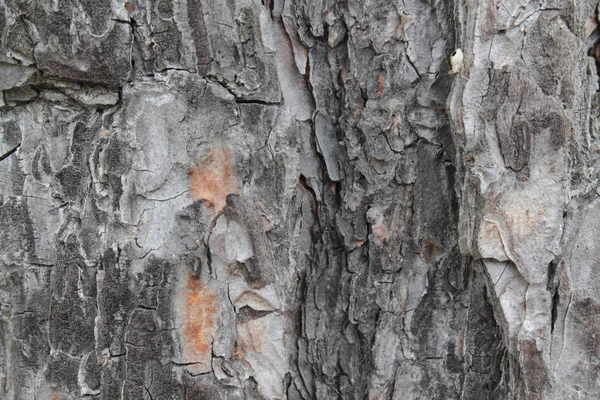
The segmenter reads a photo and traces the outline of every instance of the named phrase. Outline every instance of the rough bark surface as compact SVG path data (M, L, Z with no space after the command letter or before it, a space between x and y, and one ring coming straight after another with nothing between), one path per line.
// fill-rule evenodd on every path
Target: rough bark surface
M600 240L600 132L598 78L593 59L587 56L585 23L597 4L593 1L395 0L0 0L0 399L394 399L600 399ZM451 76L450 55L460 47L465 58L459 73Z

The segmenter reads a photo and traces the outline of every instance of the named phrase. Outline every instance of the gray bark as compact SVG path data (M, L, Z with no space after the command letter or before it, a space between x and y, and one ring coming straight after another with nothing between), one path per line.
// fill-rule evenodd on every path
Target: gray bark
M586 46L586 21L596 5L592 0L497 1L255 0L0 0L0 398L5 399L490 399L600 399L600 279L598 275L600 244L598 74ZM450 55L461 47L465 63L450 65Z

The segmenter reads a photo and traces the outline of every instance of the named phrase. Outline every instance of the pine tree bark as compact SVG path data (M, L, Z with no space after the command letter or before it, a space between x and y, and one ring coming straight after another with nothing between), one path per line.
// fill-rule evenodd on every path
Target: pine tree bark
M587 56L597 4L590 0L505 1L245 0L0 0L0 370L1 399L458 399L566 399L599 398L600 279L597 274L600 230L598 78L593 58ZM465 56L460 62L450 56L459 48Z

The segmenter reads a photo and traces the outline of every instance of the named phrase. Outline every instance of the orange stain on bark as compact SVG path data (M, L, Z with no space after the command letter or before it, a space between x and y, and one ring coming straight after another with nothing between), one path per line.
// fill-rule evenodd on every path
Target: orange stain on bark
M385 79L382 73L378 77L378 83L377 96L380 97L382 96L384 89Z
M193 168L190 173L191 179L191 189L193 200L204 200L218 212L222 211L226 203L226 198L228 194L237 193L239 188L230 152L226 147L219 147L212 150L210 155Z
M48 400L64 400L67 398L61 394L57 392L53 391L49 394Z
M386 226L382 223L378 223L372 227L372 232L382 241L386 240L388 238L389 232Z
M266 334L267 327L265 320L260 318L258 319L249 321L242 323L238 323L237 330L238 335L236 345L239 347L238 352L244 354L247 352L256 352L260 353L267 339Z
M215 318L219 308L216 290L207 287L202 280L194 276L189 276L187 284L187 290L186 297L187 303L184 333L187 342L191 347L196 356L211 358L212 336L216 328Z

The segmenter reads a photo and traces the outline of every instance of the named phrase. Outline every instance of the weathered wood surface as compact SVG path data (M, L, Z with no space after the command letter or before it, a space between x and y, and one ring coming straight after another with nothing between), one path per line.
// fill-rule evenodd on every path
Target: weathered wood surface
M445 399L586 399L600 398L600 240L598 78L593 59L587 56L585 22L596 6L593 1L528 1L221 0L0 0L0 338L0 398L7 399ZM449 56L458 47L465 53L461 73L450 75Z

